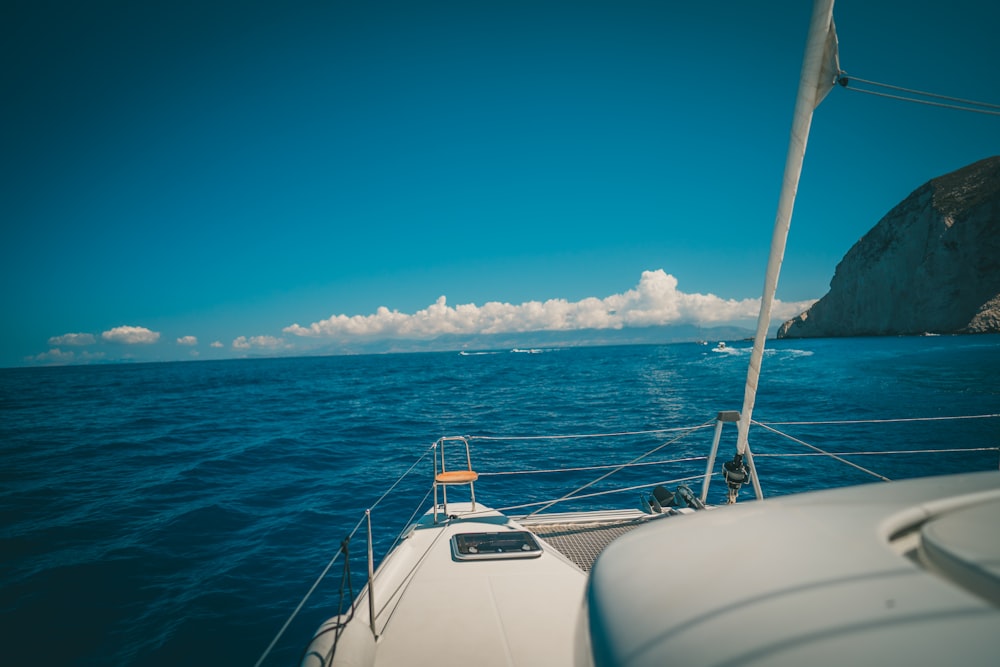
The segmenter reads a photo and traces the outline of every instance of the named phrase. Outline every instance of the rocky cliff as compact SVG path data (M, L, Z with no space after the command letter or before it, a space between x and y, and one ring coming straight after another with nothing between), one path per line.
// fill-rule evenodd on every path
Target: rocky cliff
M778 338L920 334L925 332L944 333L977 333L1000 332L1000 155L980 161L924 184L891 211L848 251L837 267L828 292L806 312L784 323L778 331Z

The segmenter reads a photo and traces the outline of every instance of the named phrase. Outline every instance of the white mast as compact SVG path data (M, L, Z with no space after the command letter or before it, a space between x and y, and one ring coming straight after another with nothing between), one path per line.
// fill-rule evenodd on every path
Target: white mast
M766 337L779 274L784 252L813 112L835 83L839 70L837 55L837 40L833 18L833 0L816 0L809 30L797 97L782 186L774 228L754 342L747 375L743 405L738 426L737 456L740 460L747 450L749 425L751 420Z

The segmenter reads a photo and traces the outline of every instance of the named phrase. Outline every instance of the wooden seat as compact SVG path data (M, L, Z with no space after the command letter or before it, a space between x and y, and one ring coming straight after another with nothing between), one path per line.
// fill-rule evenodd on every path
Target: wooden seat
M434 457L434 481L433 485L434 497L434 521L437 522L438 500L437 490L439 485L442 486L443 498L443 510L446 517L448 516L447 501L447 486L451 485L466 484L470 487L472 509L475 510L475 502L474 483L478 478L478 473L471 468L471 456L467 439L463 437L446 437L441 439L436 443L437 451ZM449 441L459 441L463 443L465 448L464 462L467 468L448 471L446 468L445 443Z
M460 470L456 471L442 472L436 475L435 479L438 484L465 484L473 482L478 479L478 473L470 470Z

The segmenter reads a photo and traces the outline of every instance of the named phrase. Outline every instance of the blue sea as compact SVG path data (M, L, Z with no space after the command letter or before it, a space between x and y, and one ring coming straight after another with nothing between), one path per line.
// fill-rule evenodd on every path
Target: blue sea
M711 427L680 435L671 429L710 423L719 410L740 410L750 342L732 342L721 352L711 343L509 351L267 359L0 370L0 451L3 463L0 490L0 665L253 665L367 509L419 459L414 471L371 511L376 555L381 558L431 486L430 444L445 435L489 436L471 440L478 501L499 508L556 497L605 471L533 475L493 473L624 463L661 444L672 443L646 460L667 461L630 470L587 490L641 486L699 475L711 443ZM932 337L769 341L754 416L761 423L899 419L1000 413L1000 336ZM890 478L997 468L1000 420L995 419L837 424L784 424L774 428L829 451L909 451L906 455L853 457L856 462ZM782 458L772 455L810 450L757 427L750 435L765 496L872 480L866 473L813 457ZM263 664L294 665L316 626L335 611L342 580L341 564L334 566ZM565 509L638 506L641 491L576 501ZM350 596L365 582L364 528L352 540ZM518 439L530 435L573 435L633 433L621 438ZM917 452L942 446L986 449L935 457ZM720 458L731 456L736 428L725 427ZM725 489L716 483L709 500L719 502Z

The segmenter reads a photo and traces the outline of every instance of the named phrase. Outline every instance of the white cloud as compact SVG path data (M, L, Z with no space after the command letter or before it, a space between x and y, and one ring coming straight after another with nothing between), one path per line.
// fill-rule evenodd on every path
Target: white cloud
M148 344L157 342L160 336L159 332L152 331L144 327L126 326L118 326L102 333L102 339L109 342L129 344Z
M234 349L247 350L254 348L263 349L277 349L284 346L284 339L264 335L266 336L251 336L253 337L240 336L233 341L232 346Z
M187 336L179 337L176 341L178 345L190 346L194 346L198 344L198 340L196 336L190 335L185 335Z
M220 341L213 341L210 345L210 347L215 348L223 348L224 344Z
M661 270L643 272L638 286L623 293L602 298L590 297L575 302L559 299L526 302L519 305L496 302L448 306L444 296L439 297L435 303L411 315L381 307L371 315L336 315L304 327L295 323L282 331L297 336L332 338L431 338L444 334L491 334L551 330L608 329L676 324L718 325L726 323L756 321L760 299L724 299L712 294L686 294L677 289L677 278ZM774 321L792 318L805 310L813 301L783 303L776 300L772 312Z
M68 333L63 335L52 337L48 339L48 344L54 348L61 346L82 346L93 345L96 341L95 335L88 333Z

